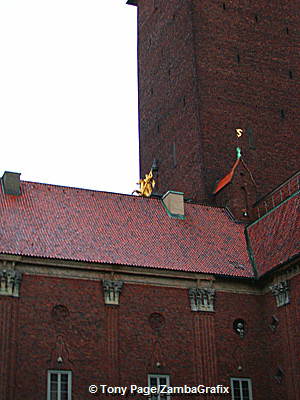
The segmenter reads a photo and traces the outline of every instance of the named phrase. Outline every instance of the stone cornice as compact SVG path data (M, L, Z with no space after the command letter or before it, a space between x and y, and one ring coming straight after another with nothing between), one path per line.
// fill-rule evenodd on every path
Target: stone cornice
M212 288L219 291L235 293L245 293L257 295L265 294L271 290L270 286L278 281L288 279L287 274L292 276L297 275L300 271L300 266L294 264L269 276L265 279L257 281L253 279L241 279L234 277L222 277L199 273L169 270L161 270L150 268L109 264L87 263L64 260L59 260L0 254L0 265L6 262L14 265L14 269L26 274L74 279L83 279L100 281L112 279L121 280L125 283L144 285L151 285L187 289L193 287L202 288Z

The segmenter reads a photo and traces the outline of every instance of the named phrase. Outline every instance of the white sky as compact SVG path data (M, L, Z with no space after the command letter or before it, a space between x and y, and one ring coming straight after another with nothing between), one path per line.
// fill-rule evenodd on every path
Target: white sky
M136 32L137 26L136 7L126 5L126 0L0 0L0 177L5 170L21 173L21 179L39 182L124 193L130 193L137 188L138 173L137 54Z

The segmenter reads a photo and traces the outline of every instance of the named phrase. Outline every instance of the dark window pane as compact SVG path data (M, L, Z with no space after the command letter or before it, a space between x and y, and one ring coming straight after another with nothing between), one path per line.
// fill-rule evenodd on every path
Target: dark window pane
M248 381L242 381L242 388L243 400L249 400L249 388Z
M63 391L67 391L68 389L68 383L62 382L61 383L61 390Z
M51 382L57 382L58 380L58 374L51 374L51 379L50 377Z
M51 400L58 400L58 396L57 392L52 392L51 390L50 399Z
M235 380L233 380L233 388L235 389L239 389L240 385L239 386L239 381Z
M150 386L152 387L153 386L157 386L157 379L153 377L151 377L150 380Z
M61 394L61 400L68 400L68 393L66 392L62 393Z
M236 389L234 389L234 400L241 400L240 391Z
M166 378L162 377L160 379L160 384L162 385L166 385L167 381Z
M234 400L241 400L241 396L239 382L237 381L236 380L233 384L233 388Z
M68 384L69 378L68 374L61 374L60 390L61 400L68 400L68 388L69 388Z

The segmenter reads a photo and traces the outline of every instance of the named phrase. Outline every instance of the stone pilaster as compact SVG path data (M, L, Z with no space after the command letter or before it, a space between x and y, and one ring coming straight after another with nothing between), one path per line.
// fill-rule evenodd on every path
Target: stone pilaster
M106 307L106 326L107 348L107 360L109 360L107 366L107 376L108 382L113 385L119 385L119 311L118 307ZM123 286L123 281L117 280L103 280L104 299L105 305L112 305L116 306L119 305L120 297L121 290Z
M202 384L209 386L215 386L217 383L218 374L217 367L217 357L215 331L215 314L209 313L194 313L193 317L194 335L195 345L194 349L195 385ZM211 400L215 399L215 395L205 395L206 400ZM203 395L198 395L196 398L202 399Z
M0 399L11 400L15 400L15 382L16 360L16 348L17 328L18 308L19 304L18 300L12 297L0 297L0 354Z

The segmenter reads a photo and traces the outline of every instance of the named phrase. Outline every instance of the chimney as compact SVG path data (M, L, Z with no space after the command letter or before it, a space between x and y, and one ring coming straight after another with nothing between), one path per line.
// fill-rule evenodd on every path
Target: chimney
M5 171L1 179L2 189L5 194L14 195L19 195L21 194L20 189L20 177L21 173L17 173Z
M185 219L184 210L184 194L181 192L172 191L168 191L168 192L164 194L162 198L163 204L166 210L168 215L174 218L183 219Z

